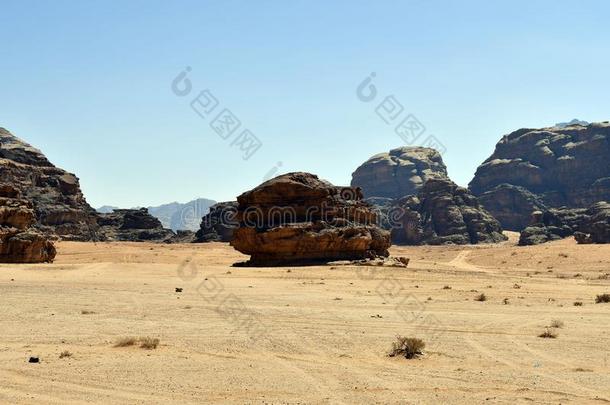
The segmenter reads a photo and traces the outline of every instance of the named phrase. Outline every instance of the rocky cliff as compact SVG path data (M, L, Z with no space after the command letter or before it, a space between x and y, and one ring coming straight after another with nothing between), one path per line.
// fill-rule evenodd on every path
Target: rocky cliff
M387 257L390 244L390 234L375 225L376 215L369 205L362 200L362 194L359 189L348 187L336 187L312 174L299 172L282 175L268 181L238 197L238 209L236 216L239 226L234 233L230 244L241 252L252 256L249 264L262 266L291 264L304 264L337 260L361 259L382 256Z
M532 210L565 206L571 208L585 208L598 201L610 201L610 122L603 122L586 125L573 125L536 129L521 129L503 137L497 145L494 152L484 163L479 166L474 177L469 186L472 192L481 198L486 209L499 219L506 229L520 230L528 224Z
M8 184L0 184L0 262L7 263L29 263L52 262L56 254L53 244L46 236L30 227L35 221L34 211L30 202L20 198L20 191Z
M427 180L433 178L447 178L447 171L439 152L431 148L419 147L403 147L394 149L387 153L381 153L373 156L356 169L352 176L351 187L361 187L365 198L375 197L398 198L409 195L416 194Z
M104 235L104 239L110 241L145 241L171 243L176 239L176 234L169 229L164 229L159 219L149 214L146 208L140 209L116 209L111 213L103 214L99 214L97 221L99 225L100 234Z
M397 244L417 245L424 244L466 244L493 243L503 241L507 239L502 233L502 228L499 222L482 207L477 198L466 189L458 186L448 179L432 179L427 181L416 196L409 196L395 201L389 215L389 221L392 228L392 241Z
M9 184L18 191L22 199L31 204L34 214L34 220L33 227L45 234L58 236L66 240L92 240L96 238L97 230L96 214L86 201L80 189L78 178L74 175L54 166L41 152L13 135L4 128L0 128L0 182Z
M238 208L238 203L234 201L218 203L212 206L207 214L201 219L200 228L196 233L194 242L198 243L205 242L229 242L232 240L234 231L239 225L235 218Z

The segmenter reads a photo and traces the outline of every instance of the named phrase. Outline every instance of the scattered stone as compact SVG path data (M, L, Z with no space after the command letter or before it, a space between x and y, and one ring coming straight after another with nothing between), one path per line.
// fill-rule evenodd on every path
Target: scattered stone
M175 288L175 292L177 293L181 293L183 292L183 288Z
M39 363L40 361L39 357L29 357L29 358L28 362L31 363Z

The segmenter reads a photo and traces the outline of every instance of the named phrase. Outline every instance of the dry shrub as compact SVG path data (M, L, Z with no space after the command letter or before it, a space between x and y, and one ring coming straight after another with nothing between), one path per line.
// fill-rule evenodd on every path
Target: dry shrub
M422 352L425 347L425 343L421 339L397 336L396 341L392 344L392 348L389 354L390 357L403 356L408 359L412 359L418 356L423 354Z
M599 304L600 303L610 303L610 294L600 294L602 295L597 295L596 298L595 302Z
M95 314L95 312L93 311L86 310L82 310L81 313L83 315L88 315Z
M583 306L583 303L579 301L576 301L572 304L575 306Z
M558 335L554 332L552 331L548 328L546 328L546 330L537 337L544 338L557 338Z
M160 342L159 338L143 337L136 338L134 337L126 337L117 341L114 347L126 347L133 346L139 344L141 348L145 349L150 350L156 349Z
M120 339L115 343L114 347L126 347L135 345L137 343L138 339L134 337L125 337Z
M564 326L564 322L560 320L555 319L554 321L553 319L550 325L551 328L563 328Z
M487 300L487 298L485 294L482 293L480 294L479 295L475 297L475 301L483 302Z
M67 350L66 350L62 352L61 352L59 356L60 359L68 357L71 357L72 355L72 353Z
M156 349L160 341L158 338L154 338L146 337L144 338L140 338L140 347L144 349L151 350Z

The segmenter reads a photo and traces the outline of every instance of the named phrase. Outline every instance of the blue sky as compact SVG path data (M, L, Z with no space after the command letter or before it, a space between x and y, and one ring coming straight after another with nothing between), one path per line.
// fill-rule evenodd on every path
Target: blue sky
M337 184L349 184L353 170L371 155L406 144L374 111L384 97L391 95L424 124L427 131L415 144L432 134L447 148L444 156L451 178L466 186L478 165L490 155L501 136L521 127L540 127L576 118L592 121L610 120L609 78L610 3L603 1L228 1L72 1L0 1L0 25L4 34L0 47L0 125L44 151L55 164L78 175L88 201L95 206L106 204L128 207L189 200L200 196L225 201L260 183L280 161L282 171L310 171ZM190 101L207 88L219 102L218 110L228 107L241 122L241 128L226 141L210 128L211 117L202 118L190 108ZM262 142L262 146L248 161L232 141L246 127ZM356 87L373 71L378 97L368 104L356 98ZM188 65L192 93L178 98L171 90L171 82Z

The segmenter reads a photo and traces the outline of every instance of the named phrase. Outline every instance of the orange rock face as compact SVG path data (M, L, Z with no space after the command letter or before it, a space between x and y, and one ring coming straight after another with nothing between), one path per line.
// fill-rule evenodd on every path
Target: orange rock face
M268 181L238 197L238 208L236 219L239 223L239 228L235 230L231 245L240 252L251 255L250 265L265 265L305 264L337 260L348 260L387 256L390 243L389 232L381 229L376 225L376 214L366 202L362 201L361 189L349 187L336 187L312 174L298 172L280 176Z
M9 185L0 185L0 262L9 263L29 263L52 262L56 254L56 251L52 242L47 239L44 235L30 228L35 221L33 209L28 201L17 198L19 193L16 189Z

